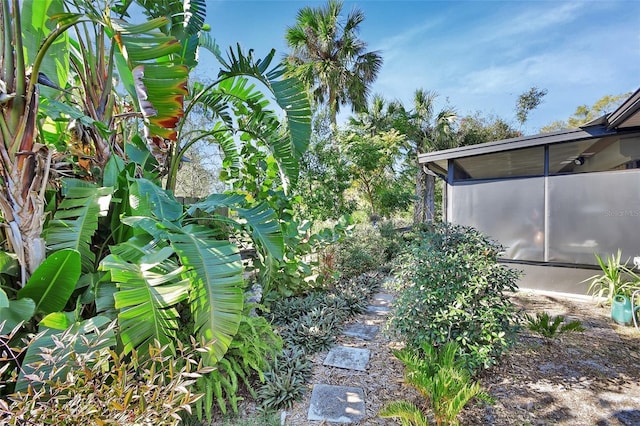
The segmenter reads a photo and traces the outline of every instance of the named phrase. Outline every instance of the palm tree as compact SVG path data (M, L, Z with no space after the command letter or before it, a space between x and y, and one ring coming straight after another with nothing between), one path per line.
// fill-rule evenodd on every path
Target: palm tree
M435 104L438 95L434 92L417 89L414 95L413 104L413 110L406 113L405 127L404 131L410 142L410 149L409 153L411 161L416 161L419 154L431 151L452 148L456 146L456 141L453 131L453 125L457 119L455 112L449 108L445 108L436 113ZM416 200L414 206L414 224L433 221L435 209L435 177L418 168L416 175Z
M336 116L341 106L350 104L353 112L363 110L366 106L370 86L375 80L382 64L380 52L366 52L366 43L357 37L358 28L365 18L361 10L353 9L348 15L346 21L339 21L343 5L341 0L329 0L326 6L317 8L305 7L298 12L296 25L288 28L285 37L289 46L292 50L286 59L290 74L296 76L310 88L315 101L327 104L330 110L331 123L336 125Z

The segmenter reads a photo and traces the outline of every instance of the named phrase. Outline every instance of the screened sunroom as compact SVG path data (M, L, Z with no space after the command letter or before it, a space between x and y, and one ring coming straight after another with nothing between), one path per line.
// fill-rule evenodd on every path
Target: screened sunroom
M574 293L585 293L588 286L580 281L596 273L597 265L595 254L605 257L622 250L623 261L640 255L640 89L615 111L578 129L500 141L424 154L418 158L425 172L435 174L445 181L444 214L448 222L473 226L501 243L506 249L502 260L525 272L519 287Z

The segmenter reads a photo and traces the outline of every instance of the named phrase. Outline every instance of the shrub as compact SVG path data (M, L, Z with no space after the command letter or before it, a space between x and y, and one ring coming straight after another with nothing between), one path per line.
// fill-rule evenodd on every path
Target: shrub
M336 268L343 279L348 279L369 271L374 271L381 267L387 261L385 253L386 240L380 234L378 229L370 225L360 225L353 230L351 235L336 245L336 258L334 262Z
M444 224L439 224L420 232L411 247L397 260L395 289L399 292L388 322L388 330L403 339L410 348L418 349L425 342L439 347L452 340L460 344L461 354L471 369L486 368L495 363L496 359L513 344L515 325L510 321L517 316L517 310L505 292L515 290L518 273L497 263L497 255L503 249L473 228Z
M127 356L120 355L109 349L100 349L100 338L95 339L96 345L92 348L87 340L88 351L76 352L76 341L84 336L65 331L60 337L53 335L54 347L41 349L41 361L29 365L32 372L24 377L28 382L27 392L17 392L8 396L7 400L0 400L0 423L9 425L42 424L82 425L111 423L124 424L177 425L181 419L180 414L185 411L190 413L191 407L200 397L190 391L193 380L210 371L196 362L194 351L201 347L192 340L190 349L178 342L175 346L179 356L166 356L167 346L163 347L157 342L149 346L148 354L141 358L135 350ZM2 337L3 353L13 352L3 344L9 340Z

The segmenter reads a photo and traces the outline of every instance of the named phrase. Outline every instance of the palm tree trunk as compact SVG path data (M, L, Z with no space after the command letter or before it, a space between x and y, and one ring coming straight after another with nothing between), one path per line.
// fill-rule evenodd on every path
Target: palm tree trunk
M416 200L414 203L414 225L431 222L434 220L435 204L435 177L424 173L421 168L418 168L416 179Z

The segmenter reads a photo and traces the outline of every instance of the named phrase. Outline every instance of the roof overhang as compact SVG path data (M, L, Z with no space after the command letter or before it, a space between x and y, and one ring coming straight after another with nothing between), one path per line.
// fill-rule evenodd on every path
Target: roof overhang
M537 146L590 139L612 135L621 134L640 129L640 89L638 89L617 109L612 113L599 118L578 129L573 129L497 141L433 152L420 154L418 160L420 164L428 164L441 161L527 148Z

